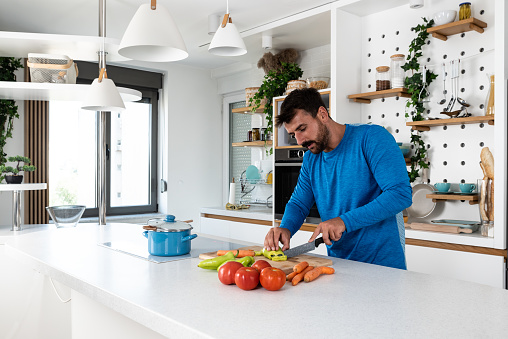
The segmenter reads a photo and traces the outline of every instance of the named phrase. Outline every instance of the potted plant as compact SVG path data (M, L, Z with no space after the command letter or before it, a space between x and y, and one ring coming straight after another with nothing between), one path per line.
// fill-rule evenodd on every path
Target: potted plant
M9 162L18 162L14 167L10 166L0 165L0 183L4 178L8 184L20 184L23 180L23 175L18 174L23 171L26 172L36 171L36 167L32 165L26 165L31 162L30 158L22 156L16 156L10 157L8 159Z
M264 108L264 113L266 113L267 126L266 131L272 134L273 128L272 113L273 115L272 99L275 97L284 95L287 84L290 80L295 80L300 78L303 74L303 72L297 63L291 63L281 62L281 67L279 68L270 70L265 76L262 84L257 92L250 100L250 104L253 106L251 111L255 111L261 106L261 101L265 98L267 99L267 103ZM272 148L266 153L273 154L273 149Z
M1 99L0 102L0 165L4 165L7 161L4 149L7 139L12 137L13 121L15 118L19 118L17 110L18 108L15 104L15 100L7 100ZM14 73L17 69L22 68L21 59L17 59L12 57L0 57L0 81L17 81Z

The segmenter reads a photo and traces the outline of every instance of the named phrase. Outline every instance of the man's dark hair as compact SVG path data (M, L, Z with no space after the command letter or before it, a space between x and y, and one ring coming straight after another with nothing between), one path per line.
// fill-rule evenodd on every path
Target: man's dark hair
M278 128L284 124L292 121L296 114L296 110L299 109L306 111L315 119L320 106L327 108L319 92L313 88L306 88L304 89L300 89L294 90L286 97L281 106L281 112L276 118L276 122L275 126Z

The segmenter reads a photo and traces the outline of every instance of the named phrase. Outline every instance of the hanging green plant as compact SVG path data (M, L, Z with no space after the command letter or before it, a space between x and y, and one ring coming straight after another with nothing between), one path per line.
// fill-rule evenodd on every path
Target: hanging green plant
M438 75L427 69L424 69L425 73L425 87L423 72L420 68L419 58L423 57L422 47L426 44L429 34L426 30L434 25L434 20L429 21L425 18L422 18L424 23L411 28L417 35L411 42L409 46L409 53L407 57L407 62L401 67L406 71L411 71L411 76L406 77L404 83L411 97L406 104L406 110L405 117L408 118L410 114L412 121L420 121L424 120L423 115L425 108L423 100L430 95L426 89ZM414 182L420 175L420 170L429 167L426 161L427 151L420 131L411 130L411 142L414 147L415 152L411 159L411 169L408 173L411 182Z
M15 118L19 118L18 109L14 100L9 100L1 99L0 102L0 165L4 165L7 161L6 154L4 151L7 139L12 137L13 122ZM22 68L21 59L17 59L13 57L0 57L0 81L17 81L14 73L17 69Z
M249 101L249 105L251 105L254 113L261 105L261 100L267 98L267 103L264 108L263 113L266 113L267 126L266 130L271 133L273 132L273 122L272 117L273 111L272 98L284 95L287 84L290 80L298 80L303 74L303 72L297 63L288 63L282 62L280 68L271 70L265 75L264 80L258 91L256 93ZM266 152L269 154L273 154L273 148Z

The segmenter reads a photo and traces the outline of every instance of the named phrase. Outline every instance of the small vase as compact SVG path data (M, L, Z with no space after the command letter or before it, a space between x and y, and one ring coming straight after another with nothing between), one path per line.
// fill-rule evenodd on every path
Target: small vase
M23 180L23 175L6 175L5 178L6 183L9 184L21 184Z
M490 83L489 91L488 92L485 103L485 114L486 116L490 115L494 115L495 110L494 101L494 75L488 75Z

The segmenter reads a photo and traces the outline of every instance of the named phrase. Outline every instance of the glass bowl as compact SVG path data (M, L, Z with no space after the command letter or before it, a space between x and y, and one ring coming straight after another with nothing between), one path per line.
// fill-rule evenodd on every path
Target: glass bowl
M79 221L87 206L77 205L63 205L61 206L50 206L46 207L48 212L55 224L57 228L71 227L75 227Z
M318 90L328 88L330 77L308 77L306 81L307 83L307 87L310 88L314 88Z

